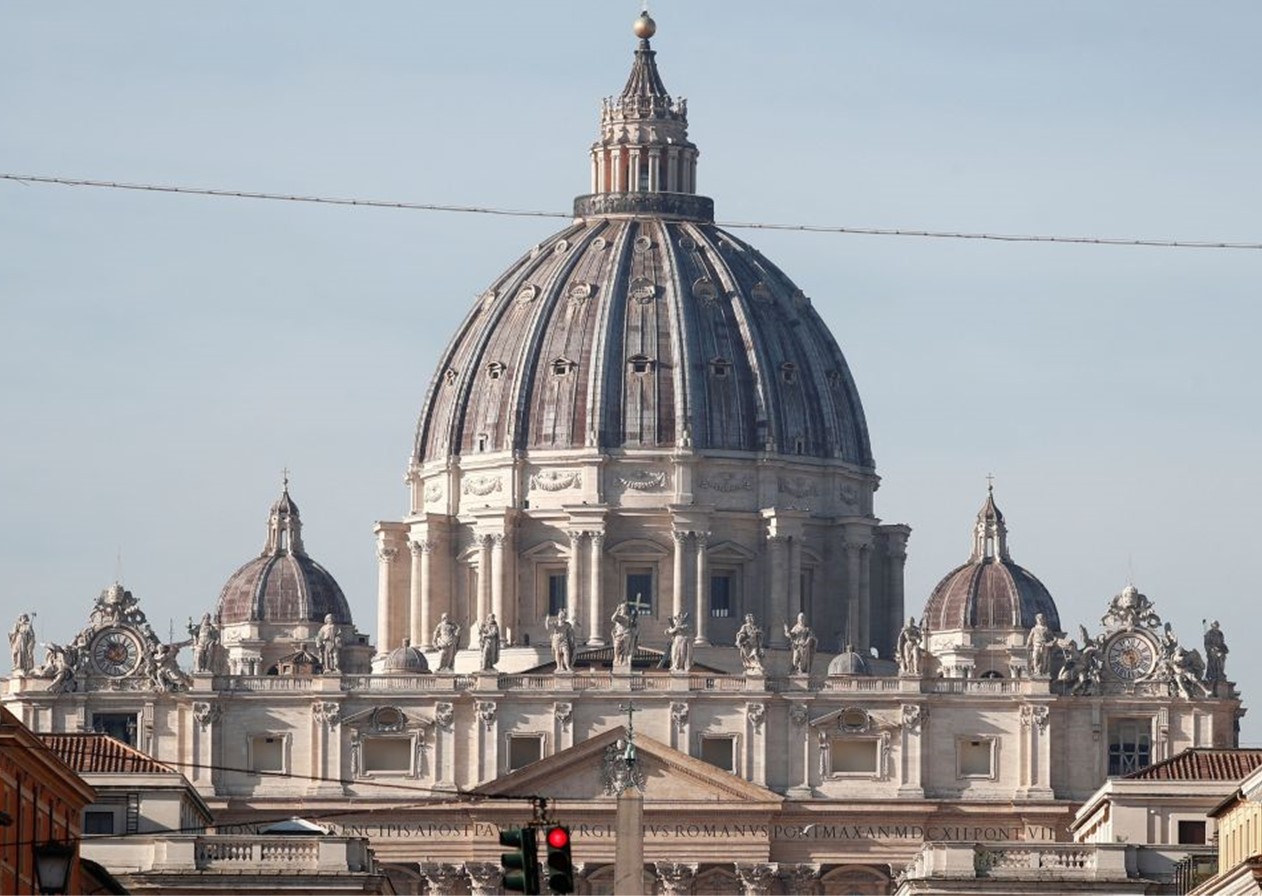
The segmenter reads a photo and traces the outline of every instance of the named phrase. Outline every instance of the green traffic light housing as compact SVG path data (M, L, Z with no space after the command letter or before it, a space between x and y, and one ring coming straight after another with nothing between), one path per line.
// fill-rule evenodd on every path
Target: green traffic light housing
M502 829L499 834L500 845L514 850L501 854L501 865L503 870L502 885L505 891L529 894L540 894L540 871L537 851L536 832L532 827Z
M574 894L574 872L571 851L571 837L569 828L561 825L554 825L547 830L545 839L547 847L547 857L546 862L549 888L554 894Z

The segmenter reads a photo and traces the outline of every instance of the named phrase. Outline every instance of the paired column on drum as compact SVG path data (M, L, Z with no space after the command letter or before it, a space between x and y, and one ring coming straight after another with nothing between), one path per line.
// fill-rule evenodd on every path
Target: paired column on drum
M772 646L785 646L782 623L791 620L797 613L803 611L801 586L802 570L802 545L805 519L810 515L801 511L786 511L773 508L762 511L767 527L766 534L769 562L769 582L766 626L768 641Z
M431 540L410 540L409 544L412 560L410 598L411 605L410 620L410 641L412 645L424 648L431 647L433 623L432 615L431 560L434 544Z
M575 529L569 531L570 549L567 561L566 600L571 617L584 617L587 630L586 644L590 646L601 646L606 643L603 628L607 614L603 602L603 554L605 534L601 529ZM586 582L583 578L585 545L587 550Z

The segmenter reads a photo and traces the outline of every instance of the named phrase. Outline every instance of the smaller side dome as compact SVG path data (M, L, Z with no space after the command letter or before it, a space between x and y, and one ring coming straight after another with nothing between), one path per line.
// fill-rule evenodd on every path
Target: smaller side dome
M871 672L867 658L854 650L852 645L847 644L846 649L831 660L827 672L827 676L871 676Z
M1041 613L1052 630L1060 631L1059 614L1052 596L1038 578L1012 560L1008 552L1006 523L994 500L992 486L978 514L973 534L973 548L968 562L950 571L935 587L926 604L924 617L925 625L932 631L971 629L1027 629L1035 625L1035 617Z
M411 673L426 673L430 671L426 657L418 648L413 647L408 639L404 639L403 644L389 653L384 662L382 668L382 672Z
M289 495L287 477L282 492L269 511L267 538L262 553L242 566L228 579L219 596L216 615L221 626L256 621L278 623L319 622L331 614L335 623L350 625L352 621L349 605L338 583L330 573L306 553L302 539L302 526L297 506Z

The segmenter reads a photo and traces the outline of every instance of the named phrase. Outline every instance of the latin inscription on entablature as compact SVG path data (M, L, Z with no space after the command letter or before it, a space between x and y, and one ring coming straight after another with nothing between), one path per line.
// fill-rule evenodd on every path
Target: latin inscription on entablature
M462 490L465 495L485 496L495 492L501 491L503 486L502 479L499 475L471 475L465 477L462 484Z
M582 479L581 472L577 470L540 470L530 476L530 490L541 490L551 492L560 491L580 486Z

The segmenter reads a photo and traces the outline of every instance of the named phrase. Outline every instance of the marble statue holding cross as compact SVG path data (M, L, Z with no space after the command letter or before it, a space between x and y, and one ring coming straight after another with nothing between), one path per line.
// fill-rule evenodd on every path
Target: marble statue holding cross
M620 604L611 618L612 626L613 659L612 663L615 668L621 667L630 668L636 651L638 639L638 618L641 610L648 607L641 602L641 595L637 593L635 601L625 601Z

